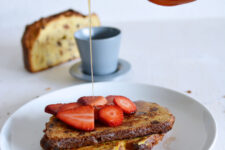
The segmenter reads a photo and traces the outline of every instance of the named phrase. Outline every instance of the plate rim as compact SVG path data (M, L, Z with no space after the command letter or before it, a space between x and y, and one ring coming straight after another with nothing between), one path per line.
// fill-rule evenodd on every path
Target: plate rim
M212 149L215 144L218 134L217 124L215 119L213 115L209 109L195 98L194 96L191 96L185 93L183 93L177 90L172 89L162 86L151 84L136 82L126 82L107 81L103 82L96 82L95 84L101 85L102 84L133 84L147 86L160 89L166 90L174 93L179 94L183 96L188 97L191 101L196 102L196 103L204 108L210 116L213 122L212 122L214 127L215 133L214 131L213 139L211 142L210 147L209 145L209 150ZM93 84L91 83L80 83L75 85L74 85L58 89L54 91L52 91L48 93L41 95L39 97L32 99L18 108L18 109L9 116L3 124L3 125L0 131L0 150L4 150L3 147L3 133L6 129L9 122L17 112L27 105L43 97L45 97L58 92L63 91L78 86L85 86Z

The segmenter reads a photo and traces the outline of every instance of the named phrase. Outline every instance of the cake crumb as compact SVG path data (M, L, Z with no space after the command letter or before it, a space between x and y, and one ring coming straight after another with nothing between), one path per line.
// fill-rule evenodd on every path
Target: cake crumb
M172 143L173 142L176 140L176 137L170 137L166 139L163 143L163 145L164 149L169 150L170 150L170 146Z
M225 98L225 96L222 97Z
M192 92L193 91L190 90L186 91L188 94L191 94Z
M60 55L62 56L63 55L63 51L61 49L60 51Z
M68 24L64 24L63 28L64 26L64 29L69 29L69 25Z
M52 89L51 88L47 88L44 90L48 91Z
M7 115L10 115L10 112L7 112Z

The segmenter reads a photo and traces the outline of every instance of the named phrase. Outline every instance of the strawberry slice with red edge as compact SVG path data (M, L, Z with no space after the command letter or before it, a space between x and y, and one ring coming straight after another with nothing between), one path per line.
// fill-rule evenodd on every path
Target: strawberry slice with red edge
M85 105L97 106L101 105L105 105L107 102L106 98L102 96L85 96L83 97L82 97L78 99L78 103Z
M125 114L131 114L135 113L137 109L135 104L128 98L123 96L115 96L114 100L113 101L115 104L116 105L120 107L123 111Z
M124 117L122 109L117 106L109 105L104 106L101 110L100 108L99 114L98 116L100 121L105 124L112 127L118 126L122 124Z
M46 106L45 108L45 112L51 114L56 115L57 113L64 104L58 103L60 104L51 104Z
M56 116L59 119L65 123L77 129L85 131L90 131L94 130L94 108L91 106L82 106L72 109L58 112Z
M64 111L76 108L80 106L81 106L81 104L76 102L72 103L64 104L65 105L61 106L58 112Z
M110 95L106 97L107 101L107 104L105 105L114 105L114 102L113 101L116 96L114 95Z
M100 106L95 106L94 109L94 116L95 120L98 120L99 118L99 111L105 106L103 105L98 105Z

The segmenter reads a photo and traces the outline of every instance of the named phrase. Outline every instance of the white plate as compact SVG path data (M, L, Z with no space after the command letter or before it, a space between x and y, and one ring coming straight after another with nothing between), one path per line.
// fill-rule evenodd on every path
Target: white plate
M216 134L216 127L215 122L211 114L205 107L195 100L183 94L167 89L149 85L130 83L95 83L95 95L104 95L104 96L113 94L126 96L134 100L142 100L154 102L166 107L175 115L176 119L174 127L166 136L160 144L155 147L154 150L207 150L211 148L215 140ZM40 97L24 105L9 118L2 129L1 136L1 150L41 150L40 144L40 140L43 135L43 130L50 115L44 113L44 109L47 104L62 102L68 102L73 101L82 96L91 94L91 84L82 84L84 85L75 86L63 89Z

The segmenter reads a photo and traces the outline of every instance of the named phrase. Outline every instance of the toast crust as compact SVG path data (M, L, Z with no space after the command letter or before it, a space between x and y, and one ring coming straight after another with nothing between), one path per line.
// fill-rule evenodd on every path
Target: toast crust
M133 115L129 116L125 116L123 123L117 127L107 127L101 124L96 122L96 126L94 131L88 132L80 131L70 127L53 116L47 124L46 122L46 128L44 137L45 141L45 144L49 145L53 148L77 148L85 146L93 145L116 140L131 139L137 137L141 137L154 134L163 134L171 130L175 121L175 117L165 108L155 103L151 103L142 101L137 101L139 102L135 102L137 107L137 112Z

